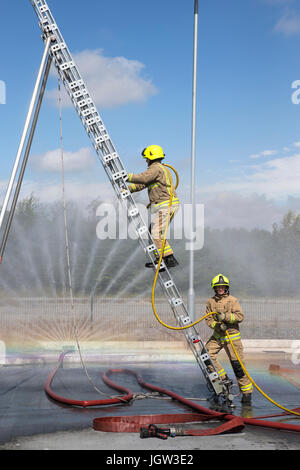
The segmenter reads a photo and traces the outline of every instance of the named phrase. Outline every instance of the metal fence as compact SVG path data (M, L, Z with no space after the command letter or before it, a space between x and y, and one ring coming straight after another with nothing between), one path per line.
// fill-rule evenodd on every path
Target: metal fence
M95 298L92 303L90 298L76 298L73 310L70 301L65 298L1 298L0 303L0 340L19 349L33 347L45 341L64 342L74 340L74 326L75 324L80 341L180 341L185 342L182 332L171 330L159 324L153 313L150 299L106 298ZM241 325L242 339L300 339L300 299L266 298L243 298L240 302L246 318ZM160 317L165 323L176 326L175 320L166 300L156 299L156 305L157 311ZM200 318L205 312L205 305L206 299L196 299L196 315ZM201 336L205 341L212 332L203 321L197 327Z

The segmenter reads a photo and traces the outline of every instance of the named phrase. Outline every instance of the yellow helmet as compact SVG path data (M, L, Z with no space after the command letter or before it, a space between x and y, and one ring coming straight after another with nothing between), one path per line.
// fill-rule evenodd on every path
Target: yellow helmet
M166 156L164 155L162 147L161 147L157 145L151 145L144 149L141 154L144 158L146 158L150 160L162 159Z
M211 287L214 288L220 286L224 286L229 288L229 279L225 276L222 274L218 274L212 279L211 283Z

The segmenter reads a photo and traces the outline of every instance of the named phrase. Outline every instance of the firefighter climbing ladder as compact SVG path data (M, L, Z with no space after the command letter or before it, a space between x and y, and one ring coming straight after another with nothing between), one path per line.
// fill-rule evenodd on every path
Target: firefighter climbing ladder
M155 268L155 252L156 248L150 233L126 184L127 174L115 147L90 95L75 63L65 42L46 1L42 0L30 0L39 20L39 25L41 30L45 48L42 64L44 65L48 54L48 61L42 87L44 92L51 60L56 67L61 80L88 135L113 188L118 198L126 209L128 218L136 230L140 244ZM183 332L206 380L209 388L216 396L228 401L232 400L229 389L221 380L202 341L198 332L194 326L188 327L192 323L186 307L168 270L162 261L161 268L166 268L157 275L161 287L167 298L175 318L180 326L184 327ZM17 186L20 186L29 152L43 94L41 91L33 126L31 130L30 142L27 146L22 167L22 175ZM0 222L1 227L20 157L19 151L1 215ZM0 256L2 257L6 240L2 243ZM18 190L14 198L15 204L18 194ZM10 215L11 219L14 212L11 209ZM8 227L5 233L7 237Z

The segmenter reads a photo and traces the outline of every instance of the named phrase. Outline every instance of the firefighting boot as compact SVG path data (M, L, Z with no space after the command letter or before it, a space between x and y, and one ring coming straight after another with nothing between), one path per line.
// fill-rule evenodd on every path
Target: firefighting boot
M251 405L251 397L252 399L251 395L253 394L249 393L247 394L243 394L242 397L241 402L245 405Z
M145 265L145 267L149 268L153 268L153 263L151 262L147 262ZM165 270L165 268L161 266L159 271L162 272L166 271ZM158 261L160 260L156 259L154 262L155 266L157 266L158 265Z
M172 254L168 256L163 258L164 261L166 266L168 269L177 266L179 264L177 260L176 259L173 254Z

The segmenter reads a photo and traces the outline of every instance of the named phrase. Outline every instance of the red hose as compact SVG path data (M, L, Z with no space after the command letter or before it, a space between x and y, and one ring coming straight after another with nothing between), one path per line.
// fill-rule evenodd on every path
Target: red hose
M261 418L289 415L287 413L283 413L279 415L267 415L263 417L251 418L244 418L227 413L221 413L201 406L171 391L145 382L139 374L127 369L110 369L101 376L104 382L111 387L124 393L121 398L113 398L98 400L76 400L63 397L53 392L51 386L53 380L56 373L61 366L66 352L60 354L57 367L52 371L46 381L45 390L50 397L59 402L67 404L85 407L107 405L128 402L132 399L134 395L132 391L117 384L107 377L109 374L118 373L125 373L133 375L141 386L168 396L196 411L196 414L156 415L128 416L117 416L94 419L93 424L95 430L114 432L138 432L141 426L146 424L161 423L182 423L189 419L192 421L206 421L213 418L228 421L213 429L199 430L185 430L184 435L199 435L205 436L230 432L238 432L243 429L245 424L281 430L300 432L300 425L296 425L269 421Z
M152 390L161 392L192 408L204 414L209 415L216 418L228 420L231 420L236 417L234 415L221 413L205 408L170 391L147 383L142 380L140 376L138 376L138 383L144 387L148 388ZM241 418L245 424L253 425L263 427L300 432L300 425L295 425L262 420L255 418Z
M45 389L46 393L53 399L59 402L67 404L80 406L85 407L91 406L106 405L121 403L125 401L130 401L133 397L133 392L126 388L116 384L114 384L107 378L103 376L103 378L109 385L118 390L127 394L119 398L114 398L98 400L76 400L60 396L52 391L51 384L55 375L61 366L63 362L64 357L68 352L64 352L60 354L57 367L52 371L48 377L46 382Z
M172 425L196 422L212 419L212 416L201 415L198 413L182 413L180 414L160 414L150 415L128 416L118 416L95 418L93 421L93 426L94 430L105 432L139 432L141 427L155 423ZM180 435L199 436L205 436L229 433L236 433L241 431L244 427L243 421L240 417L234 416L232 419L214 428L206 429L184 429Z

